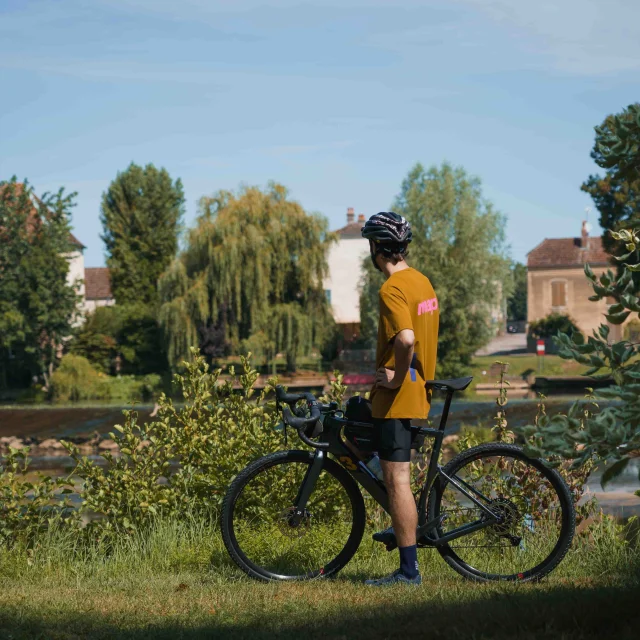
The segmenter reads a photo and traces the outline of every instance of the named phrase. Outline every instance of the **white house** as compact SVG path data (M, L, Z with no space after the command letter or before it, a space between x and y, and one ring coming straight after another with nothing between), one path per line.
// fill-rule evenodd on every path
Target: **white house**
M75 324L81 324L86 316L100 306L109 306L116 303L112 293L109 275L109 269L104 267L90 268L85 267L83 254L84 246L70 233L70 239L75 248L67 256L69 263L69 270L67 274L67 283L79 285L78 292L81 297L80 308L81 314Z
M336 232L339 237L338 242L331 246L328 257L329 274L324 283L324 288L327 298L331 305L335 322L342 326L344 339L347 341L359 335L360 319L359 294L359 286L362 275L362 260L369 255L369 245L367 240L361 237L361 228L365 222L365 216L361 213L355 221L354 209L350 207L347 211L347 224Z

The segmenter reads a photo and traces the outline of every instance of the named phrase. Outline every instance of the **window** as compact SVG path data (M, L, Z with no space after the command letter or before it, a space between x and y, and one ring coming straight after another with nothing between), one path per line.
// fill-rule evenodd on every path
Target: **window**
M567 292L566 288L567 282L563 280L559 281L551 281L552 303L552 308L563 308L567 306Z
M331 304L331 290L324 290L325 296L327 300L328 303Z

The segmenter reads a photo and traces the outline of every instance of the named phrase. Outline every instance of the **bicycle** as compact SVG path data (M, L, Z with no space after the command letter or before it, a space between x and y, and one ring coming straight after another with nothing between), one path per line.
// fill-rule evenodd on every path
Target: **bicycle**
M342 436L345 427L361 435L354 440L366 449L367 433L371 434L372 424L348 421L336 403L320 404L311 393L288 393L276 387L276 410L282 411L285 442L287 425L296 429L301 440L316 451L292 450L275 452L249 464L232 482L223 501L221 525L224 543L233 561L250 577L261 580L305 580L333 576L349 562L358 549L365 531L366 515L362 489L388 513L388 496L384 485L368 467L362 451ZM443 466L438 463L453 393L465 390L473 378L426 382L426 390L444 390L446 397L439 427L411 427L434 439L426 477L418 498L418 547L435 548L447 564L465 578L481 582L499 580L522 582L540 580L559 564L570 547L575 529L575 511L570 491L559 473L541 460L527 457L521 448L513 444L493 443L482 444L461 452ZM388 551L396 547L394 538L386 544ZM301 411L298 403L307 402Z

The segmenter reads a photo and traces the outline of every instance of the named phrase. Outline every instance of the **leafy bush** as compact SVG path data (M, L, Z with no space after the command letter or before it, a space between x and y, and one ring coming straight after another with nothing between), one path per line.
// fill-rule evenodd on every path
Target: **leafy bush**
M184 405L178 409L164 393L159 400L158 420L139 425L136 411L125 411L125 421L110 435L120 448L120 456L104 453L105 466L99 466L79 453L78 448L69 443L63 443L78 466L73 474L82 479L81 510L100 516L90 526L103 532L131 531L145 527L158 515L177 515L187 508L216 514L231 479L252 460L276 449L283 440L276 428L279 420L272 403L267 403L264 397L273 390L271 382L254 400L253 386L259 374L250 368L247 358L242 358L243 373L236 377L234 368L230 367L231 379L219 383L220 369L210 372L204 358L193 349L193 362L185 364L185 375L175 375L174 381L182 390ZM240 383L241 393L234 391L234 381ZM270 495L271 488L264 487L264 496Z
M160 329L151 308L142 304L99 307L87 317L83 326L79 329L71 346L72 353L85 357L103 373L120 373L132 375L142 375L166 371L168 367Z
M64 517L73 519L75 514L69 508L64 496L71 491L66 481L62 479L55 479L39 473L38 482L30 482L26 480L28 465L28 448L18 449L11 448L0 464L0 544L11 546L20 539L29 544L37 533ZM63 494L57 493L62 488Z
M51 376L49 393L52 400L57 401L75 401L91 399L108 399L110 395L108 383L103 374L99 373L86 358L77 355L67 354L62 359L59 367Z
M574 321L567 315L556 313L552 313L547 316L536 321L530 322L528 330L528 336L535 339L541 339L553 337L559 332L569 334L581 332Z

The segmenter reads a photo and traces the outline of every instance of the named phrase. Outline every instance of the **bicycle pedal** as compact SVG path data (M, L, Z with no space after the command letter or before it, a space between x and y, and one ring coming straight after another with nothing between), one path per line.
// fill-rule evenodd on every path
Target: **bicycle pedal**
M386 544L385 547L388 552L390 552L396 549L397 547L397 542L394 541Z

